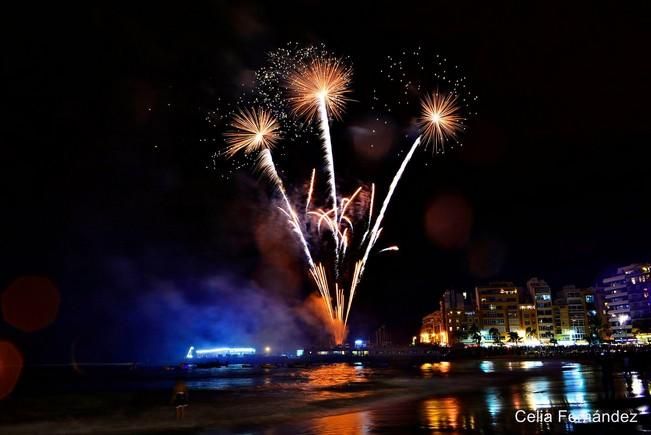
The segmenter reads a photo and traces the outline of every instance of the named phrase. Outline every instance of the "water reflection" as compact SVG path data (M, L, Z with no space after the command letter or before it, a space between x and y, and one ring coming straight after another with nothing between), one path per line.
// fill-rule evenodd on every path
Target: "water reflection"
M186 384L190 390L222 390L249 387L253 386L258 382L253 378L211 378L207 379L188 381Z
M550 383L548 379L544 377L539 378L535 378L526 382L519 388L523 393L525 401L525 406L521 407L514 404L514 408L534 410L551 407L552 405L549 393L550 391Z
M588 402L589 399L586 395L587 391L585 375L580 364L563 364L563 384L564 398L568 406L576 408L576 407L583 408L581 411L589 412L591 409Z
M480 368L483 372L488 373L494 372L495 371L494 364L492 361L482 361L480 364Z
M293 423L270 429L267 434L344 434L437 432L456 433L474 432L487 433L517 433L566 432L593 430L587 426L561 422L546 423L541 421L526 423L515 422L515 411L519 409L542 413L546 410L555 413L557 409L571 409L574 415L584 414L601 408L602 370L590 364L531 361L513 362L497 360L479 362L441 362L421 365L416 373L395 371L342 364L326 365L298 371L293 385L299 385L301 395L292 394L292 400L308 408L337 413L338 406L362 406L366 403L373 403L368 411L346 412L344 407L340 409L341 414L307 420L298 419ZM632 395L648 397L648 385L639 372L624 373L610 370L609 374L615 379L611 399L624 400ZM393 377L399 378L400 395L406 392L401 388L424 388L418 394L429 394L429 397L395 400L392 392L383 392L381 404L356 400L378 392L375 386L385 382L390 384ZM405 382L405 378L414 378L430 378L425 382ZM649 413L648 405L636 403L637 410ZM467 386L474 386L469 393ZM285 385L293 384L285 380ZM346 399L331 401L326 399Z
M361 412L350 413L313 419L309 429L309 434L320 435L362 435L370 433L370 411L363 411Z
M424 378L431 378L435 374L446 374L450 372L451 367L451 363L446 361L435 363L425 363L420 366L420 370Z
M634 372L631 374L629 392L632 397L640 397L644 396L646 392L645 389L644 384L642 380L637 372Z
M471 429L475 429L475 419L474 415L461 414L461 408L459 399L455 397L447 397L443 398L433 398L425 400L422 404L422 414L424 422L427 428L434 430L440 430L447 431L461 429L466 430Z
M487 387L485 390L485 400L486 406L489 412L492 417L496 417L501 411L503 407L503 399L499 391L496 387Z
M368 382L364 368L343 363L339 364L332 364L311 368L307 373L308 377L308 381L312 386L319 387L327 387L355 382Z
M511 361L507 362L507 367L509 371L512 371L521 369L526 371L527 370L543 367L542 361L530 361Z

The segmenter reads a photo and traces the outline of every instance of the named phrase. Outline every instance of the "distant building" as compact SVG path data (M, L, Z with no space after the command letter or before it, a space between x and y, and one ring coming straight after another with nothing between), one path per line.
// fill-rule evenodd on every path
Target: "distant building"
M438 310L427 315L423 318L420 333L420 343L427 344L448 345L448 335L444 325L442 313Z
M375 331L375 345L380 347L384 347L392 345L391 335L386 325L383 325Z
M570 342L570 329L569 310L563 299L557 299L552 306L554 325L554 337L557 342Z
M566 285L560 290L556 303L567 307L567 320L569 327L566 332L562 332L563 340L568 340L574 342L586 340L590 330L591 317L596 314L594 295L594 289L581 289L577 288L573 285Z
M432 312L423 318L420 334L420 342L423 343L445 345L453 345L459 342L468 341L467 334L474 323L479 328L479 321L474 303L471 298L468 292L453 290L446 290L442 295L439 301L439 310Z
M603 294L604 306L612 334L612 338L616 341L628 341L634 339L633 328L642 332L648 332L651 328L651 301L649 297L649 288L651 288L651 264L645 263L643 264L635 264L618 268L616 274L603 280L603 287L599 290Z
M510 282L495 282L485 286L479 286L475 288L476 298L483 335L488 338L489 332L492 328L496 328L503 339L507 334L520 328L519 295L520 289Z
M474 325L480 330L485 342L490 344L494 341L490 330L497 330L502 341L508 341L509 333L517 333L526 344L548 344L552 342L563 344L585 344L603 340L625 341L634 339L651 343L651 300L648 295L651 284L651 264L645 263L618 268L616 275L603 279L604 286L599 288L578 288L573 285L566 285L552 295L551 287L543 279L531 278L526 282L527 292L510 282L496 282L475 287L474 300L465 291L446 290L439 299L440 308L424 317L420 333L420 342L443 345L453 345L460 342L470 344L476 342L469 334Z
M474 326L480 329L481 325L479 314L477 309L476 304L469 294L465 294L465 301L464 310L465 314L464 323L464 330L467 334ZM471 342L473 341L471 337L466 338Z
M537 323L536 327L537 331L537 336L542 343L548 343L554 333L554 324L552 306L552 300L551 289L545 281L537 278L531 278L527 283L527 288L535 306Z
M463 336L467 330L466 311L466 301L467 293L454 290L446 290L443 294L440 301L440 309L442 316L443 324L447 336L446 343L451 345L461 341Z
M514 332L518 332L521 337L528 340L532 339L537 340L538 335L537 326L537 320L536 307L531 303L521 303L518 305L519 309L520 318L519 331Z

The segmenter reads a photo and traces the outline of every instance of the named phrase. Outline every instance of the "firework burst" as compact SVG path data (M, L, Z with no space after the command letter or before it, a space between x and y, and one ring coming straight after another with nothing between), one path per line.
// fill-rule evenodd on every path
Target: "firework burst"
M324 104L327 112L336 118L340 119L350 92L351 69L337 59L317 59L309 65L291 75L288 84L290 95L289 100L296 115L310 119L317 119L320 104Z
M425 89L438 89L437 85L422 87L405 78L402 61L394 61L387 75L401 85L400 94L395 96L395 103L400 104L415 95L420 103L418 118L420 134L413 142L393 178L377 212L374 208L376 193L375 183L357 187L350 195L339 198L337 194L333 151L329 123L331 118L341 119L345 105L349 100L352 70L341 60L321 48L282 49L270 54L270 66L256 72L256 78L261 84L248 106L258 108L239 110L232 115L231 129L225 135L227 145L224 155L230 159L241 152L250 162L254 156L259 171L275 188L282 198L282 204L279 208L286 218L287 225L301 243L310 275L319 294L328 320L327 326L336 344L342 344L346 337L348 320L355 295L371 254L400 250L394 245L378 250L373 250L381 236L384 217L406 169L418 148L431 144L436 151L443 148L446 143L458 140L458 135L464 128L464 119L460 113L466 113L467 103L466 94L457 91L466 87L464 81L454 81L451 93L433 92L421 97ZM284 141L296 142L300 134L319 132L324 156L324 170L327 174L324 184L328 186L327 204L321 204L316 179L316 169L312 169L305 191L301 196L306 202L297 207L304 210L299 216L278 173L272 154L281 136L281 123ZM322 236L323 229L333 235L334 249L330 255L320 248L327 245ZM382 108L391 112L391 106L386 102ZM380 104L376 97L373 104Z
M442 94L435 92L425 96L421 102L422 113L419 119L419 124L421 128L422 141L425 143L432 143L434 150L442 149L446 141L450 139L456 139L458 132L463 128L463 119L460 115L460 110L457 104L457 97L452 94Z
M336 118L340 118L347 99L347 95L350 91L349 86L352 73L351 69L345 66L338 58L317 58L306 67L300 68L291 75L288 81L288 87L290 95L289 100L295 114L300 117L305 117L310 120L318 119L321 133L324 156L329 177L328 178L333 214L333 226L338 227L332 231L335 247L335 273L338 277L339 254L343 247L338 228L340 223L338 211L335 168L328 116L330 114Z
M279 131L280 127L277 121L268 111L259 108L253 109L244 108L237 112L233 117L231 125L233 129L225 134L226 141L228 145L225 152L226 155L229 159L242 150L246 154L254 153L266 149L271 149L280 138Z

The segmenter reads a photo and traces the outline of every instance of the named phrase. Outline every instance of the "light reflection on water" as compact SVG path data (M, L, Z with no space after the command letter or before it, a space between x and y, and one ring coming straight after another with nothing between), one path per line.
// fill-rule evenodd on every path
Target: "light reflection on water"
M482 361L480 364L480 369L485 373L490 373L495 371L494 364L492 361Z
M461 421L460 415L461 411L458 398L453 397L447 397L443 398L433 398L422 401L422 412L425 422L427 428L435 430L445 430L443 431L455 430L459 428L466 429L474 429L474 424L470 427L465 420Z
M331 416L310 421L306 433L322 435L359 435L371 433L371 411L360 411L362 412L351 413Z
M430 378L436 374L446 374L450 372L451 367L451 363L446 361L431 363L425 363L420 366L420 370L424 378Z
M389 405L379 405L368 410L310 419L276 427L272 430L264 430L268 434L295 434L316 435L386 433L430 433L501 432L512 433L569 432L591 430L588 426L565 423L538 423L520 424L515 421L514 414L517 409L544 410L570 409L575 413L586 413L599 409L598 401L605 398L649 397L649 386L637 372L632 372L627 386L626 377L620 373L610 373L613 379L611 392L605 392L600 369L590 365L571 363L532 361L494 361L430 363L419 366L418 375L434 385L440 380L459 377L459 383L481 382L475 391L469 393L447 394L443 391L438 391L438 396L406 401ZM332 387L333 383L342 382L346 383L367 382L375 373L373 369L362 369L364 375L359 377L360 371L352 366L337 365L317 368L309 378L313 385ZM504 382L504 377L491 381L493 376L519 372L532 374L514 382ZM638 412L649 413L648 405L637 406Z
M544 377L537 377L527 381L520 386L515 386L515 390L514 397L520 395L524 396L524 403L513 401L513 408L520 409L524 408L534 410L551 407L552 405L550 397L550 383L548 379Z

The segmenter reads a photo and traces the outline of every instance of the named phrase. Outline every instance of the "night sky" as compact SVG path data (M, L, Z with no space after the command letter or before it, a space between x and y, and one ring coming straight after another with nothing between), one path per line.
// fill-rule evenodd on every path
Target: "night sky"
M478 100L478 117L469 121L463 147L436 158L421 152L406 174L386 218L383 240L400 246L400 253L372 258L351 315L351 334L369 338L380 324L388 324L397 342L405 342L417 331L422 315L436 308L439 293L446 288L467 288L493 280L512 280L521 285L531 276L545 278L555 289L565 284L592 285L613 267L651 259L649 222L651 61L649 51L651 20L649 11L612 2L610 6L539 3L394 2L390 8L378 2L305 2L278 7L274 2L208 2L172 7L159 5L98 6L91 9L21 10L12 18L4 64L8 139L3 142L4 225L0 277L4 288L20 275L49 276L61 292L61 305L57 320L46 329L28 335L0 322L0 336L16 341L30 361L166 359L182 356L189 344L266 344L287 349L315 338L313 322L300 314L311 287L289 234L262 237L271 194L247 169L225 180L226 165L211 158L221 146L222 130L208 126L205 114L239 95L242 81L265 62L265 53L293 41L303 44L320 43L353 61L355 101L342 121L332 125L341 186L351 191L359 180L387 186L409 142L395 140L384 157L361 158L353 148L352 127L362 125L380 60L407 47L421 46L461 66ZM433 206L450 219L449 232L462 234L449 245L428 237L426 217ZM285 170L303 175L308 168L295 163Z

